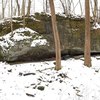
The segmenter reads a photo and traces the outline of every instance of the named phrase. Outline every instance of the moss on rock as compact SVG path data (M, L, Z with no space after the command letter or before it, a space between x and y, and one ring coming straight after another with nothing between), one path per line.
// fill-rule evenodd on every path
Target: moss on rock
M31 16L27 16L25 17L25 21L26 27L30 28L39 33L39 34L32 35L27 31L28 32L24 32L25 36L32 36L30 40L30 43L27 43L27 40L24 40L23 45L28 45L30 46L31 41L37 39L42 35L43 37L43 39L45 39L49 42L49 46L37 46L34 48L29 49L25 54L20 57L18 57L19 60L26 59L26 60L30 59L37 60L44 58L43 57L47 58L46 57L54 56L55 52L54 47L54 38L52 30L51 17L50 15L47 15L43 13L36 13L36 14ZM83 53L84 49L84 45L85 31L85 20L82 18L75 18L71 17L71 18L58 15L56 15L57 17L57 24L60 36L61 44L61 48L62 54L78 54ZM95 30L93 29L92 28L92 22L91 24L91 51L96 51L96 52L100 51L100 29ZM23 18L21 17L17 17L19 18L13 18L13 29L16 29L20 27L23 27ZM9 33L11 29L10 28L10 22L5 22L5 25L4 23L2 27L0 24L0 34L5 34Z

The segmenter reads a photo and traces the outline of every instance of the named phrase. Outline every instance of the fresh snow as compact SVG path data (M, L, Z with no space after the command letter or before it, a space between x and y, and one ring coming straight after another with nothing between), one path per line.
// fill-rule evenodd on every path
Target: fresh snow
M0 100L100 100L100 56L96 56L91 58L92 63L92 67L90 68L84 66L84 60L83 58L77 59L71 58L67 60L62 60L62 69L59 71L54 70L54 61L35 62L18 64L11 65L5 62L0 62ZM5 50L5 47L9 47L9 44L14 47L14 42L15 41L19 41L25 39L29 39L32 37L30 36L24 36L24 31L28 31L32 33L33 34L38 32L36 32L28 28L18 28L20 29L16 29L13 33L15 33L12 38L13 38L13 42L10 38L11 38L11 33L8 34L2 37L0 37L0 44ZM32 15L35 12L43 12L43 1L39 0L33 0L36 1L35 8L34 10L32 7L31 11ZM48 42L40 36L37 40L33 40L31 46L33 47L39 45L37 44L44 45ZM63 11L61 4L58 0L55 0L55 7L56 13L59 13L64 16ZM75 14L73 11L73 6L71 10L72 15L77 16L75 17L80 17L81 13L79 9L80 9L80 5L78 3L78 5L75 9ZM95 29L100 28L100 24L96 24L95 28L94 26L93 28ZM84 9L84 4L84 0L81 0L82 5L82 9ZM75 0L74 5L74 6L77 4L78 0ZM7 12L8 12L8 7L7 5L5 12ZM1 25L5 21L1 20L0 20ZM4 16L8 17L7 13ZM40 91L39 88L43 88ZM83 17L84 15L84 10L83 11Z
M26 36L25 37L24 32L28 32L29 30L29 32L34 34L34 31L28 28L23 29L25 28L20 28L18 29L17 29L13 32L14 34L12 38L14 41L18 41L31 38L31 36ZM10 35L12 34L11 32Z
M44 37L42 35L38 36L39 34L35 31L29 28L25 27L26 28L20 28L13 31L13 33L11 32L4 36L1 36L0 39L0 44L3 50L5 50L10 46L14 46L16 41L19 41L32 38L32 35L36 35L37 33L37 36L35 38L35 40L34 38L31 44L31 47L34 47L38 45L39 46L40 45L44 45L48 44L47 40L42 38ZM30 36L28 36L23 33L28 32L30 33Z
M5 47L9 47L9 45L12 46L14 46L14 41L18 41L30 38L29 36L25 36L24 33L25 31L29 31L33 33L35 32L31 30L28 28L23 29L25 28L21 28L14 30L12 34L12 32L11 32L6 35L0 37L0 44L4 50ZM13 34L13 36L11 35ZM13 42L12 40L13 38Z
M47 44L47 40L45 39L40 39L36 40L33 40L31 46L32 47L33 47L41 45L46 45Z
M96 57L92 57L92 67L90 68L88 68L82 64L84 63L83 58L78 60L71 58L67 60L62 60L62 69L59 71L54 70L54 61L35 62L30 63L16 64L12 65L8 64L5 62L0 62L0 100L100 100L100 59L99 61L100 56ZM43 90L39 90L38 88L42 86Z
M94 29L100 29L100 24L96 23L95 24L93 28Z

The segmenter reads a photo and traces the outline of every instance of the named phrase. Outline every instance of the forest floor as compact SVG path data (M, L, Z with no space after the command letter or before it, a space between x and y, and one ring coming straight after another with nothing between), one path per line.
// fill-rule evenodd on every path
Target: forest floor
M84 65L84 58L77 59L71 58L66 60L62 60L62 69L58 71L54 70L54 62L56 61L51 61L35 62L29 63L17 64L11 65L5 62L0 62L0 100L100 100L100 56L95 56L97 57L91 57L92 65L91 69L85 66Z

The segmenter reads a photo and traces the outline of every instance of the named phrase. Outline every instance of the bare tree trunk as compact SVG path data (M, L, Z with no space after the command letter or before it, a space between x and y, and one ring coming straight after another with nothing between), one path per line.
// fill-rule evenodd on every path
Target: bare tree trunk
M32 1L34 1L33 4L33 13L35 13L35 0Z
M83 14L82 9L82 5L80 0L79 1L81 13L81 17Z
M89 0L85 0L85 44L84 57L84 65L88 67L91 67L91 63L90 50L90 9Z
M31 0L29 0L28 3L27 12L27 16L31 15L30 14L31 4Z
M73 9L74 8L74 4L73 0L70 1L70 5ZM73 10L74 12L72 13L75 13L75 9Z
M43 11L44 13L48 13L49 11L49 9L48 0L43 0Z
M68 15L68 8L66 0L65 1L65 13L67 17Z
M11 12L10 3L12 1L9 0L8 5L8 16L10 17L11 16Z
M100 23L100 8L99 6L98 13L98 23Z
M48 0L46 0L46 12L49 13L49 7Z
M43 0L43 12L45 12L45 0Z
M69 0L67 1L68 5L68 14L70 17L71 13L71 1Z
M25 0L23 0L22 3L22 10L23 22L23 26L25 29Z
M54 37L55 45L56 59L56 64L55 68L56 70L60 70L61 68L61 54L60 45L60 41L58 31L56 22L56 18L55 11L54 4L53 0L49 0L51 12L52 25L53 29Z
M2 18L6 17L5 16L5 9L7 4L7 0L4 2L4 0L2 0Z
M67 16L68 15L67 12L65 5L66 2L64 2L61 0L60 1L62 5L64 14ZM66 1L67 0L65 0L65 1Z
M15 7L14 6L13 15L16 16L16 14L17 8Z
M20 5L18 1L19 0L16 0L18 11L18 16L20 16Z
M2 18L4 18L4 9L5 11L4 6L4 1L2 0Z
M96 0L94 0L94 23L98 22L97 21L97 15L98 5L98 1Z
M13 35L13 26L12 15L13 9L12 4L12 0L11 1L11 31Z

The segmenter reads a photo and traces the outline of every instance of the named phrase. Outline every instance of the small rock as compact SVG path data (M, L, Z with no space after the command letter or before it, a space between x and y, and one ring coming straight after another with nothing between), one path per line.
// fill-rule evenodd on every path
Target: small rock
M56 65L56 62L53 62L54 65Z
M12 69L11 69L9 70L8 71L8 72L12 72Z
M49 82L50 83L52 83L51 79Z
M76 89L76 87L73 87L73 89Z
M37 75L34 73L25 73L27 74L23 74L23 76L33 75Z
M94 71L98 73L100 71L97 69Z
M62 80L58 81L61 83L64 81Z
M20 72L19 71L19 76L22 76L24 74Z
M26 95L31 97L35 97L35 95L27 93L26 94Z
M42 91L46 88L44 86L38 86L37 89Z
M62 73L61 73L57 76L60 76L62 78L66 78L68 76L66 74Z

